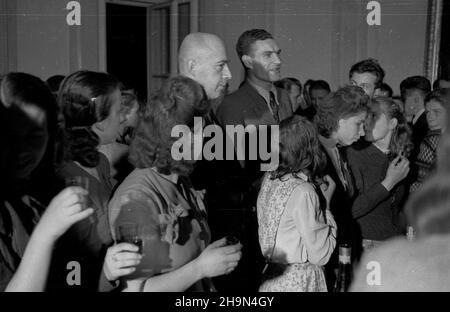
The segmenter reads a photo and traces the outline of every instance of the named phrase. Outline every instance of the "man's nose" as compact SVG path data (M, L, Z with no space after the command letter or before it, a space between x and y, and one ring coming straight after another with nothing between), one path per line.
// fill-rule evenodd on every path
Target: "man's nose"
M273 56L273 62L276 64L280 65L282 63L281 60L280 56L278 54L274 53Z
M226 64L223 71L223 78L227 80L230 80L232 77L231 71L230 70L228 64Z
M360 129L360 133L359 134L360 136L364 136L365 135L365 131L363 126L361 126Z

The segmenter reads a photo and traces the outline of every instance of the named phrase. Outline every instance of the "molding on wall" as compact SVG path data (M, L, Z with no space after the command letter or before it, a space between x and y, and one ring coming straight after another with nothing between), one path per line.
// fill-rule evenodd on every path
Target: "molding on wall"
M17 6L16 1L6 0L0 0L0 69L0 74L6 73L12 71L17 71L17 23L16 16Z
M0 55L0 75L4 74L8 72L8 56L7 37L8 39L7 32L7 20L6 1L4 0L0 0Z
M424 65L424 75L432 82L438 77L439 63L439 57L441 33L441 26L443 7L443 0L429 0L428 15L427 35L426 42L425 60Z
M107 45L106 28L106 0L98 0L98 70L103 72L107 72L107 54L106 49Z

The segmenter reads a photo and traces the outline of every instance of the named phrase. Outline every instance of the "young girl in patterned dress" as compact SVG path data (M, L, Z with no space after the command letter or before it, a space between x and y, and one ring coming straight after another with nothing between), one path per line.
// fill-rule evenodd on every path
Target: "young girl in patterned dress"
M278 291L282 292L293 291L327 291L323 268L331 256L336 244L336 224L329 208L329 201L335 189L335 184L332 179L327 176L321 180L318 177L325 164L325 157L319 147L319 143L316 131L312 123L299 116L295 116L283 121L280 125L279 166L275 171L266 173L258 198L257 205L259 240L262 252L267 262L260 291Z

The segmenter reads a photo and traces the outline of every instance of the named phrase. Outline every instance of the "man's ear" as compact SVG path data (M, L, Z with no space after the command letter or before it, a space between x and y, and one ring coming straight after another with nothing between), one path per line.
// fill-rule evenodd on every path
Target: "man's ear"
M102 122L100 121L98 122L97 122L93 125L98 131L103 132L104 130L104 126Z
M398 123L398 122L397 118L392 118L390 121L390 129L395 129L397 127Z
M193 77L195 77L196 70L197 68L197 64L196 60L192 59L189 59L187 64L188 66L188 73Z
M245 67L248 68L252 69L253 68L252 59L252 58L247 55L242 55L241 59Z

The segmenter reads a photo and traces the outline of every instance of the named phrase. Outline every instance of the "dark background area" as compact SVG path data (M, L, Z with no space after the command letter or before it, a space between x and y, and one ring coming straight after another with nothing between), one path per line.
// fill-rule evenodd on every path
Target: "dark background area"
M450 1L443 1L443 12L441 28L441 43L439 59L440 60L439 69L439 77L443 77L449 79L450 77L450 18Z
M143 100L147 99L147 46L146 39L147 35L146 8L142 7L121 5L107 3L106 10L107 17L106 20L107 42L107 72L118 78L126 87L135 89L139 98Z

